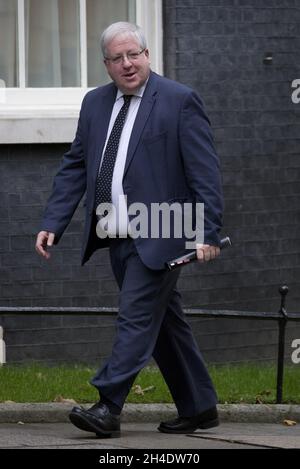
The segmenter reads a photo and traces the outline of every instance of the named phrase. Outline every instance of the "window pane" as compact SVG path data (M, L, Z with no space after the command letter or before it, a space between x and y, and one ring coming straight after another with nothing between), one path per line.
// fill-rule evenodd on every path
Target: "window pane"
M78 0L25 0L25 19L26 41L26 86L33 87L57 87L80 86L80 53L79 30L79 5Z
M110 81L105 69L100 48L100 37L103 30L111 23L119 21L128 21L135 22L135 0L86 0L87 10L87 40L88 80L88 86L98 86L109 81Z
M17 0L0 0L0 79L4 81L6 87L13 87L17 86L17 9Z

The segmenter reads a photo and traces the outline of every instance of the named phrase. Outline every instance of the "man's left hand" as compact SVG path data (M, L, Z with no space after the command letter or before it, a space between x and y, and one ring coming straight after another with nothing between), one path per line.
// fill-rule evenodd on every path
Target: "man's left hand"
M198 244L196 245L197 257L198 261L202 263L207 262L214 259L220 255L220 248L216 246L212 246L207 244Z

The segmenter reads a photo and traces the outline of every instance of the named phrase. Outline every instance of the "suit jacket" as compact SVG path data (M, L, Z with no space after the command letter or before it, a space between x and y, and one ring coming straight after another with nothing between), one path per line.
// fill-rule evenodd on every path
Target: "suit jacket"
M219 232L221 227L223 205L219 161L214 148L212 135L209 121L204 111L201 99L192 89L151 72L131 134L123 178L123 189L129 205L135 202L143 202L149 209L152 202L172 204L173 203L199 202L204 203L205 211L205 244L219 245ZM117 90L113 82L89 92L83 99L76 135L70 149L64 156L59 170L54 180L53 190L46 207L41 229L55 233L55 243L58 243L81 199L86 191L85 222L82 250L82 265L86 262L95 250L109 245L109 240L99 239L96 234L96 221L94 207L96 178ZM135 239L136 248L143 262L152 269L162 269L166 261L183 254L186 250L184 236L177 238L171 233L170 239L152 237Z

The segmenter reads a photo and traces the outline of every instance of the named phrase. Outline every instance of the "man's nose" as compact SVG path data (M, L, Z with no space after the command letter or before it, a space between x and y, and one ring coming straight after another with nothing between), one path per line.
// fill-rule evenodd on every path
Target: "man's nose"
M126 55L123 56L123 62L122 60L123 67L127 68L131 67L132 64Z

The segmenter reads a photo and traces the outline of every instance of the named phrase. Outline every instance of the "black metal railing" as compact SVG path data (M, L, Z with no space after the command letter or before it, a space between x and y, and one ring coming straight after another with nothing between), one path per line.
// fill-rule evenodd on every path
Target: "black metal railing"
M202 317L240 319L260 319L277 321L278 325L277 369L276 392L276 404L282 403L284 368L285 338L286 326L288 321L300 321L300 313L288 313L285 306L286 298L289 289L285 284L278 289L281 296L281 302L279 311L275 313L269 312L236 311L232 310L208 310L195 308L183 309L187 317ZM96 315L109 316L118 314L118 308L108 307L0 307L0 315L38 315L42 314L61 315Z

